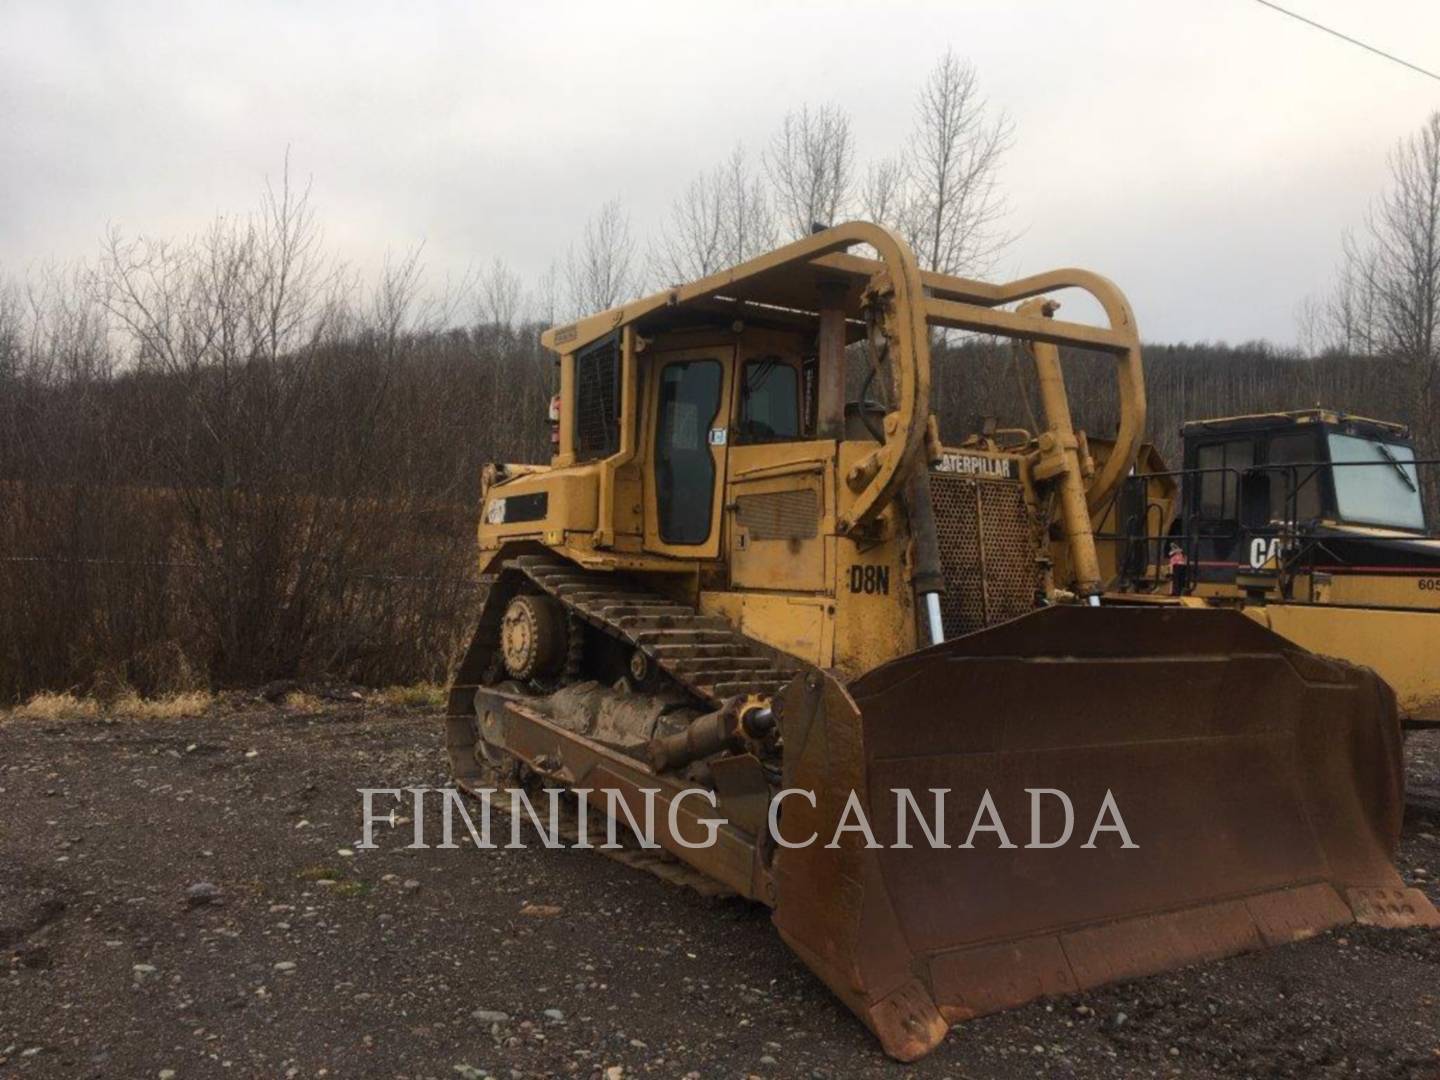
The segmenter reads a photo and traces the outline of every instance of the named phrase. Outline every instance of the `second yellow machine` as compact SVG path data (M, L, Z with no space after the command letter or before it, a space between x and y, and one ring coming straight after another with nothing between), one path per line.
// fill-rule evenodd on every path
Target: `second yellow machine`
M920 271L908 247L888 230L864 223L834 227L734 268L547 332L561 370L559 449L550 466L495 466L487 471L478 540L490 595L449 697L447 743L457 781L471 791L527 780L614 797L632 821L653 820L658 844L712 880L769 906L782 938L901 1060L927 1053L954 1022L1025 1001L1296 938L1355 919L1388 926L1435 922L1435 911L1390 865L1403 808L1401 740L1392 694L1371 672L1310 654L1234 611L1103 604L1092 528L1134 464L1146 410L1135 320L1119 290L1096 274L1066 269L999 286ZM931 334L945 327L1019 339L1039 370L1046 430L1014 439L943 442L930 410ZM1087 349L1115 368L1122 424L1104 455L1072 427L1056 345ZM1045 295L1067 287L1088 291L1106 315L1104 327L1057 320Z

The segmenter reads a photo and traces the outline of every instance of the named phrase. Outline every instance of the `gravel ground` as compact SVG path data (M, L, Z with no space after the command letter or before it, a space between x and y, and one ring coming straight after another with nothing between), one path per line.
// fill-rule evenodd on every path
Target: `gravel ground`
M404 851L408 836L381 829L379 850L359 852L359 786L438 785L446 782L436 718L358 702L309 714L235 698L201 717L166 720L0 720L0 1077L354 1076L463 1078L588 1077L1191 1077L1440 1076L1440 933L1349 930L1291 946L1034 1005L959 1026L935 1054L906 1069L884 1059L867 1033L781 945L761 907L683 890L589 851ZM1398 858L1405 876L1440 902L1440 820L1412 818ZM1440 777L1440 732L1410 740L1411 775L1426 785Z

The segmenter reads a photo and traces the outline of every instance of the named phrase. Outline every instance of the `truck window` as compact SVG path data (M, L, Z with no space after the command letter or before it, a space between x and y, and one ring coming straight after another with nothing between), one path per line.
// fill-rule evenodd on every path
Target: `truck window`
M1200 446L1197 455L1197 468L1204 470L1231 470L1223 472L1204 472L1199 478L1199 517L1211 521L1238 521L1238 471L1254 466L1254 443L1250 438Z
M800 439L799 382L795 367L777 358L747 360L743 368L736 439L739 444Z
M1288 465L1317 462L1321 458L1313 432L1297 432L1274 436L1269 443L1268 455L1271 508L1271 520L1277 522L1290 520L1290 497L1294 497L1294 520L1298 522L1312 521L1322 516L1321 479L1323 468L1284 468Z

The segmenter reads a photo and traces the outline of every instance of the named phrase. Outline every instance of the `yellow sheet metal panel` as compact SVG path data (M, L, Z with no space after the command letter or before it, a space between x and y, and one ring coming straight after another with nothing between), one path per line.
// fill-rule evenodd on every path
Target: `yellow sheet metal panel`
M595 465L532 472L497 484L487 491L482 507L478 536L481 550L492 549L507 541L522 537L578 531L593 533L597 524L599 480Z
M833 620L834 605L825 597L798 596L768 593L701 591L699 607L703 613L719 615L746 635L816 666L829 667L833 661L825 644L834 636L829 634L827 624Z
M731 449L729 486L726 499L731 580L734 588L829 593L833 585L826 575L825 538L834 533L833 496L833 441L812 441L735 446Z
M1377 574L1335 574L1330 576L1326 597L1329 603L1417 608L1440 611L1440 576L1431 575Z
M851 677L915 648L917 640L911 570L908 559L909 535L903 524L897 504L890 504L863 533L833 538L832 586L836 608L834 666ZM844 514L857 495L845 479L876 448L873 442L856 440L839 443L835 483L837 517Z
M1368 666L1386 680L1396 692L1402 717L1440 720L1440 613L1271 603L1267 605L1247 607L1244 612L1258 622L1311 651Z

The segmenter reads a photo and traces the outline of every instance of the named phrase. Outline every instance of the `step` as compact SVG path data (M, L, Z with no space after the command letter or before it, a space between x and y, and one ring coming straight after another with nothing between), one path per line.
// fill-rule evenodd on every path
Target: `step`
M660 644L649 647L648 651L657 658L663 660L677 660L706 657L745 656L749 655L749 650L741 643L726 642L713 644Z
M654 647L666 645L684 645L733 644L733 635L727 630L704 628L688 628L682 629L668 628L643 627L633 630L626 628L626 633L638 644L649 650Z
M693 658L668 661L665 666L678 674L690 675L732 672L739 674L745 672L772 672L776 669L769 660L756 657L738 656L724 656L709 658Z

